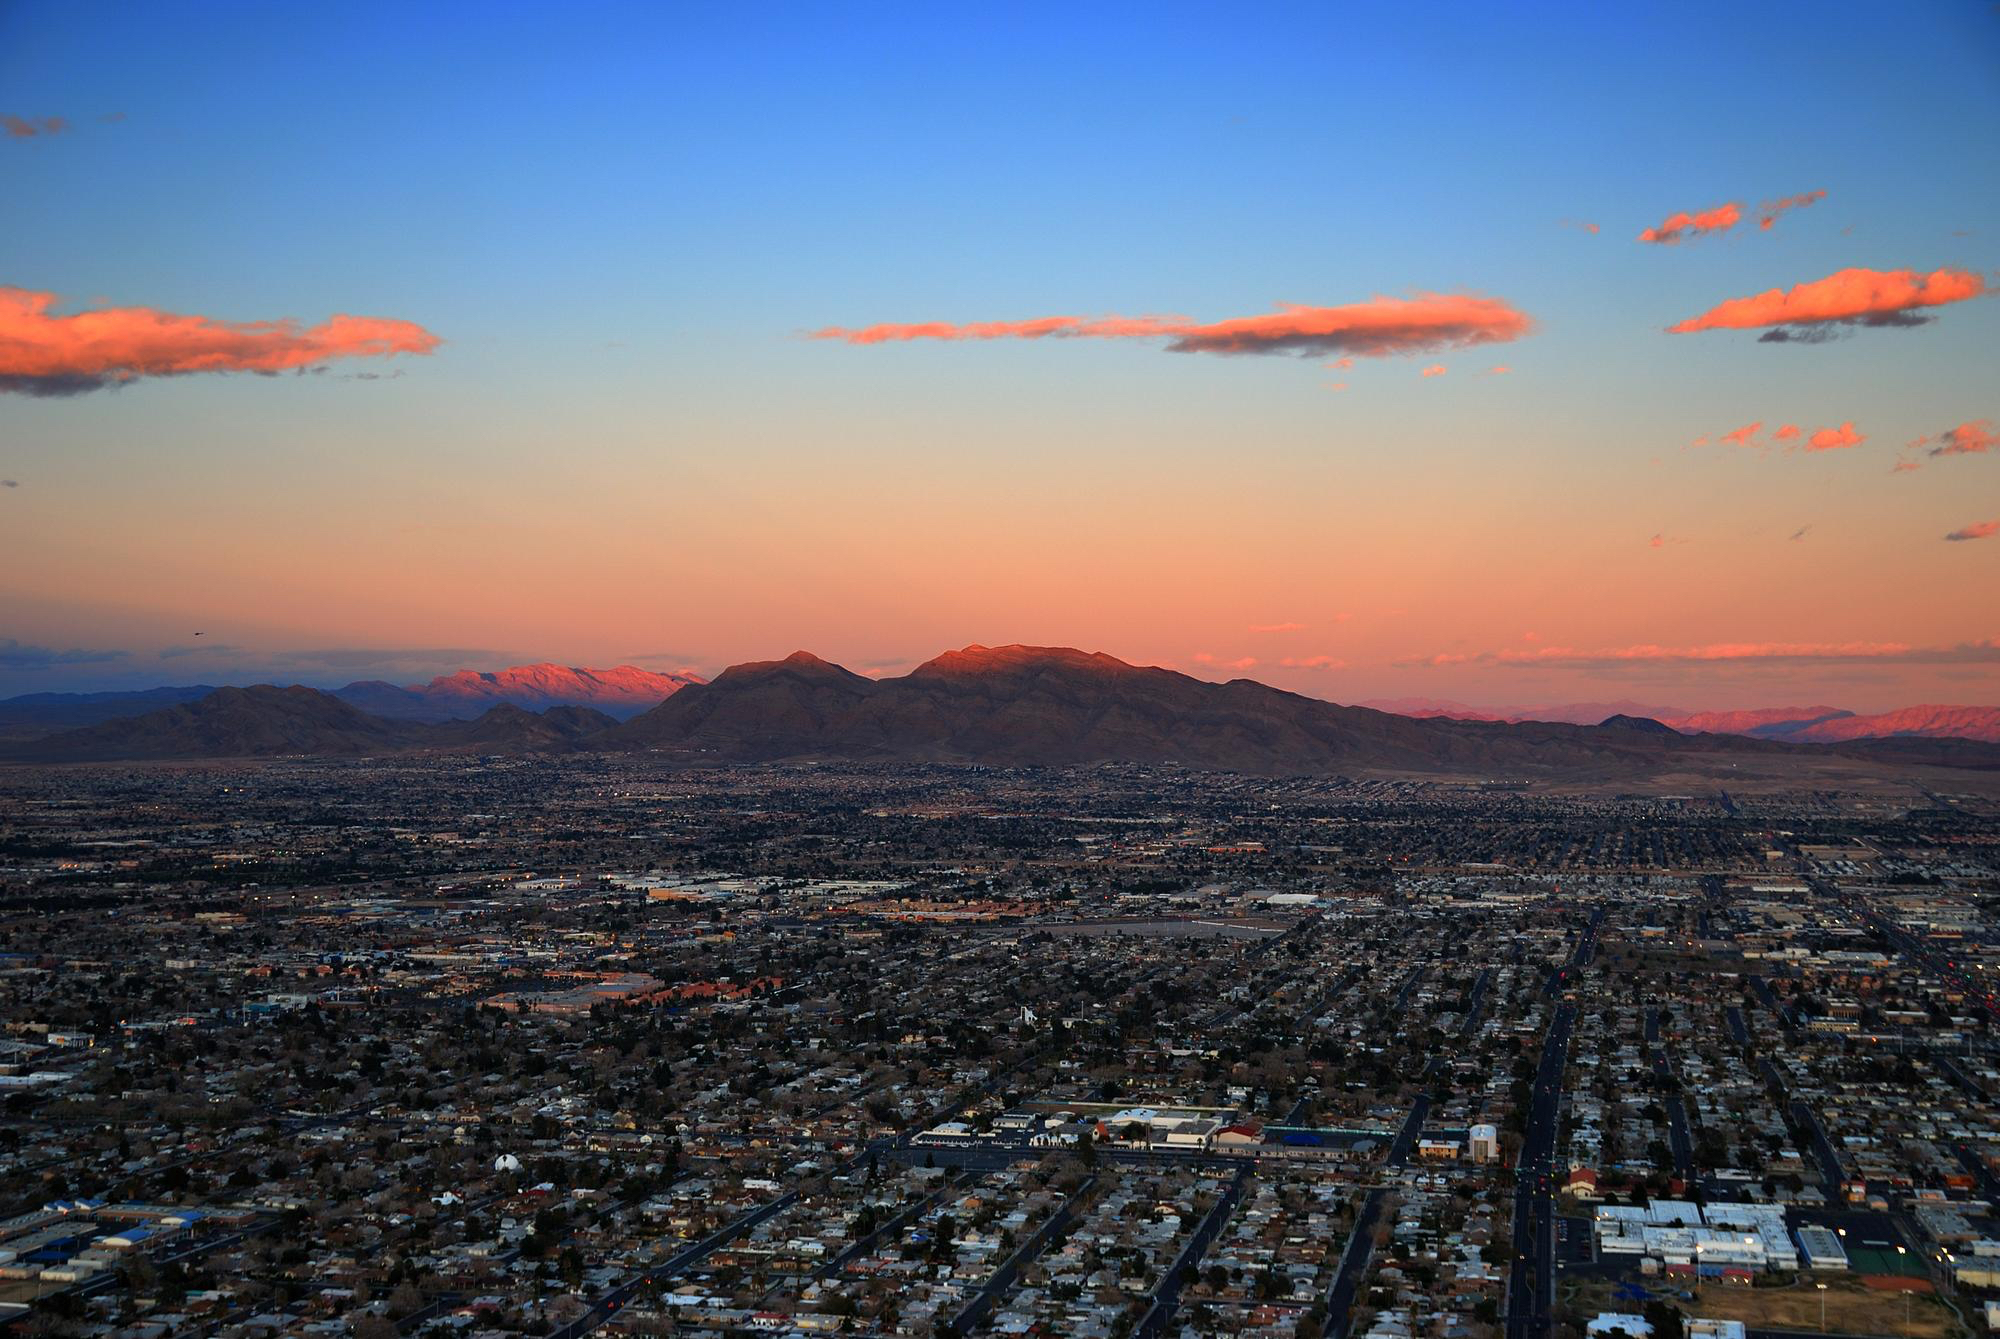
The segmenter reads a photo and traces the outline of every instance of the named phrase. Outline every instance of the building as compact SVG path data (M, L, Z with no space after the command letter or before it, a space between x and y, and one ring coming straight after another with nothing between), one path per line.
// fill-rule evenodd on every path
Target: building
M1499 1132L1497 1126L1490 1124L1476 1124L1471 1127L1468 1133L1469 1156L1475 1163L1494 1163L1500 1160Z

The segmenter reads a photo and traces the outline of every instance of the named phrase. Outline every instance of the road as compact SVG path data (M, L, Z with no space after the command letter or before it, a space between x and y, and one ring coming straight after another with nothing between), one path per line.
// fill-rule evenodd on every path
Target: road
M685 1247L664 1261L605 1293L579 1318L551 1332L550 1339L574 1339L595 1329L606 1321L652 1280L671 1278L688 1272L721 1246L754 1228L758 1224L790 1207L798 1200L797 1192L790 1192L738 1217L700 1240Z
M1555 1155L1563 1075L1575 1012L1573 1004L1559 1006L1547 1032L1532 1091L1527 1131L1517 1167L1513 1236L1516 1253L1510 1276L1506 1324L1508 1339L1539 1339L1550 1332L1553 1308L1555 1192ZM1586 944L1593 932L1586 931Z
M1843 1201L1842 1187L1845 1177L1839 1156L1817 1115L1805 1101L1795 1098L1790 1102L1789 1109L1796 1123L1808 1132L1810 1148L1821 1169L1821 1176L1829 1202L1837 1204Z
M1972 977L1951 954L1914 935L1893 921L1877 912L1867 899L1859 893L1843 895L1831 881L1816 879L1811 881L1815 890L1830 896L1843 897L1858 918L1882 935L1899 953L1932 972L1957 989L1991 1022L2000 1022L2000 996L1986 991L1982 982Z
M1751 979L1753 987L1761 999L1777 1018L1787 1033L1796 1031L1796 1023L1791 1013L1776 997L1767 980L1761 976L1753 976Z
M1677 1175L1685 1182L1691 1182L1694 1175L1691 1140L1685 1106L1671 1062L1664 1047L1659 1041L1659 1009L1649 1008L1646 1013L1646 1038L1653 1046L1653 1069L1661 1091L1661 1103L1668 1117L1670 1147Z
M1002 1264L953 1319L950 1332L968 1335L986 1316L1015 1280L1021 1267L1039 1256L1057 1233L1076 1220L1077 1211L1097 1183L1094 1176L1084 1181L1046 1222Z
M1246 1168L1240 1171L1194 1231L1158 1284L1147 1311L1133 1331L1133 1339L1158 1339L1164 1333L1179 1305L1182 1272L1187 1268L1197 1264L1234 1211L1249 1180L1250 1171Z
M1325 1322L1323 1332L1327 1339L1346 1339L1354 1297L1372 1254L1372 1235L1388 1192L1379 1188L1367 1192L1347 1242L1339 1267L1324 1299Z
M1465 1018L1460 1028L1459 1037L1465 1040L1473 1035L1482 1020L1490 979L1490 969L1482 968L1478 974L1472 990Z

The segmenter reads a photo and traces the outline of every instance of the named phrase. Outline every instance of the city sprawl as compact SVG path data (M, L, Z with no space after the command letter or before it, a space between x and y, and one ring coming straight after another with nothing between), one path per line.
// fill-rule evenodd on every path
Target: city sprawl
M851 1334L1515 1339L1683 1328L1697 1339L1762 1339L1773 1333L1955 1339L2000 1319L2000 811L1990 799L1928 791L1570 795L1425 781L1270 780L1151 766L1042 770L811 765L666 770L633 758L416 759L24 769L0 772L0 1324L84 1336Z

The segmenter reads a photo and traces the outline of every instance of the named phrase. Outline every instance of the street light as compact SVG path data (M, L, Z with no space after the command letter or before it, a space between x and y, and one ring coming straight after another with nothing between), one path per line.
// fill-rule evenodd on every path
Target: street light
M1820 1331L1823 1335L1826 1331L1826 1293L1828 1285L1824 1282L1819 1282L1816 1286L1819 1293L1821 1323Z
M1903 1292L1905 1303L1905 1316L1904 1331L1906 1336L1910 1333L1911 1325L1910 1315L1911 1303L1911 1294L1907 1287L1903 1287ZM1907 1254L1906 1246L1899 1244L1896 1248L1899 1259ZM1901 1267L1899 1262L1899 1275Z

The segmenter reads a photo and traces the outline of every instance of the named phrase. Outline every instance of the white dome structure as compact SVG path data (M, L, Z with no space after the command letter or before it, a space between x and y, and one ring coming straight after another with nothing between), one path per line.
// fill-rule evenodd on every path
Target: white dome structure
M494 1161L493 1168L495 1172L516 1172L521 1170L522 1164L520 1160L516 1155L509 1153L501 1153Z

